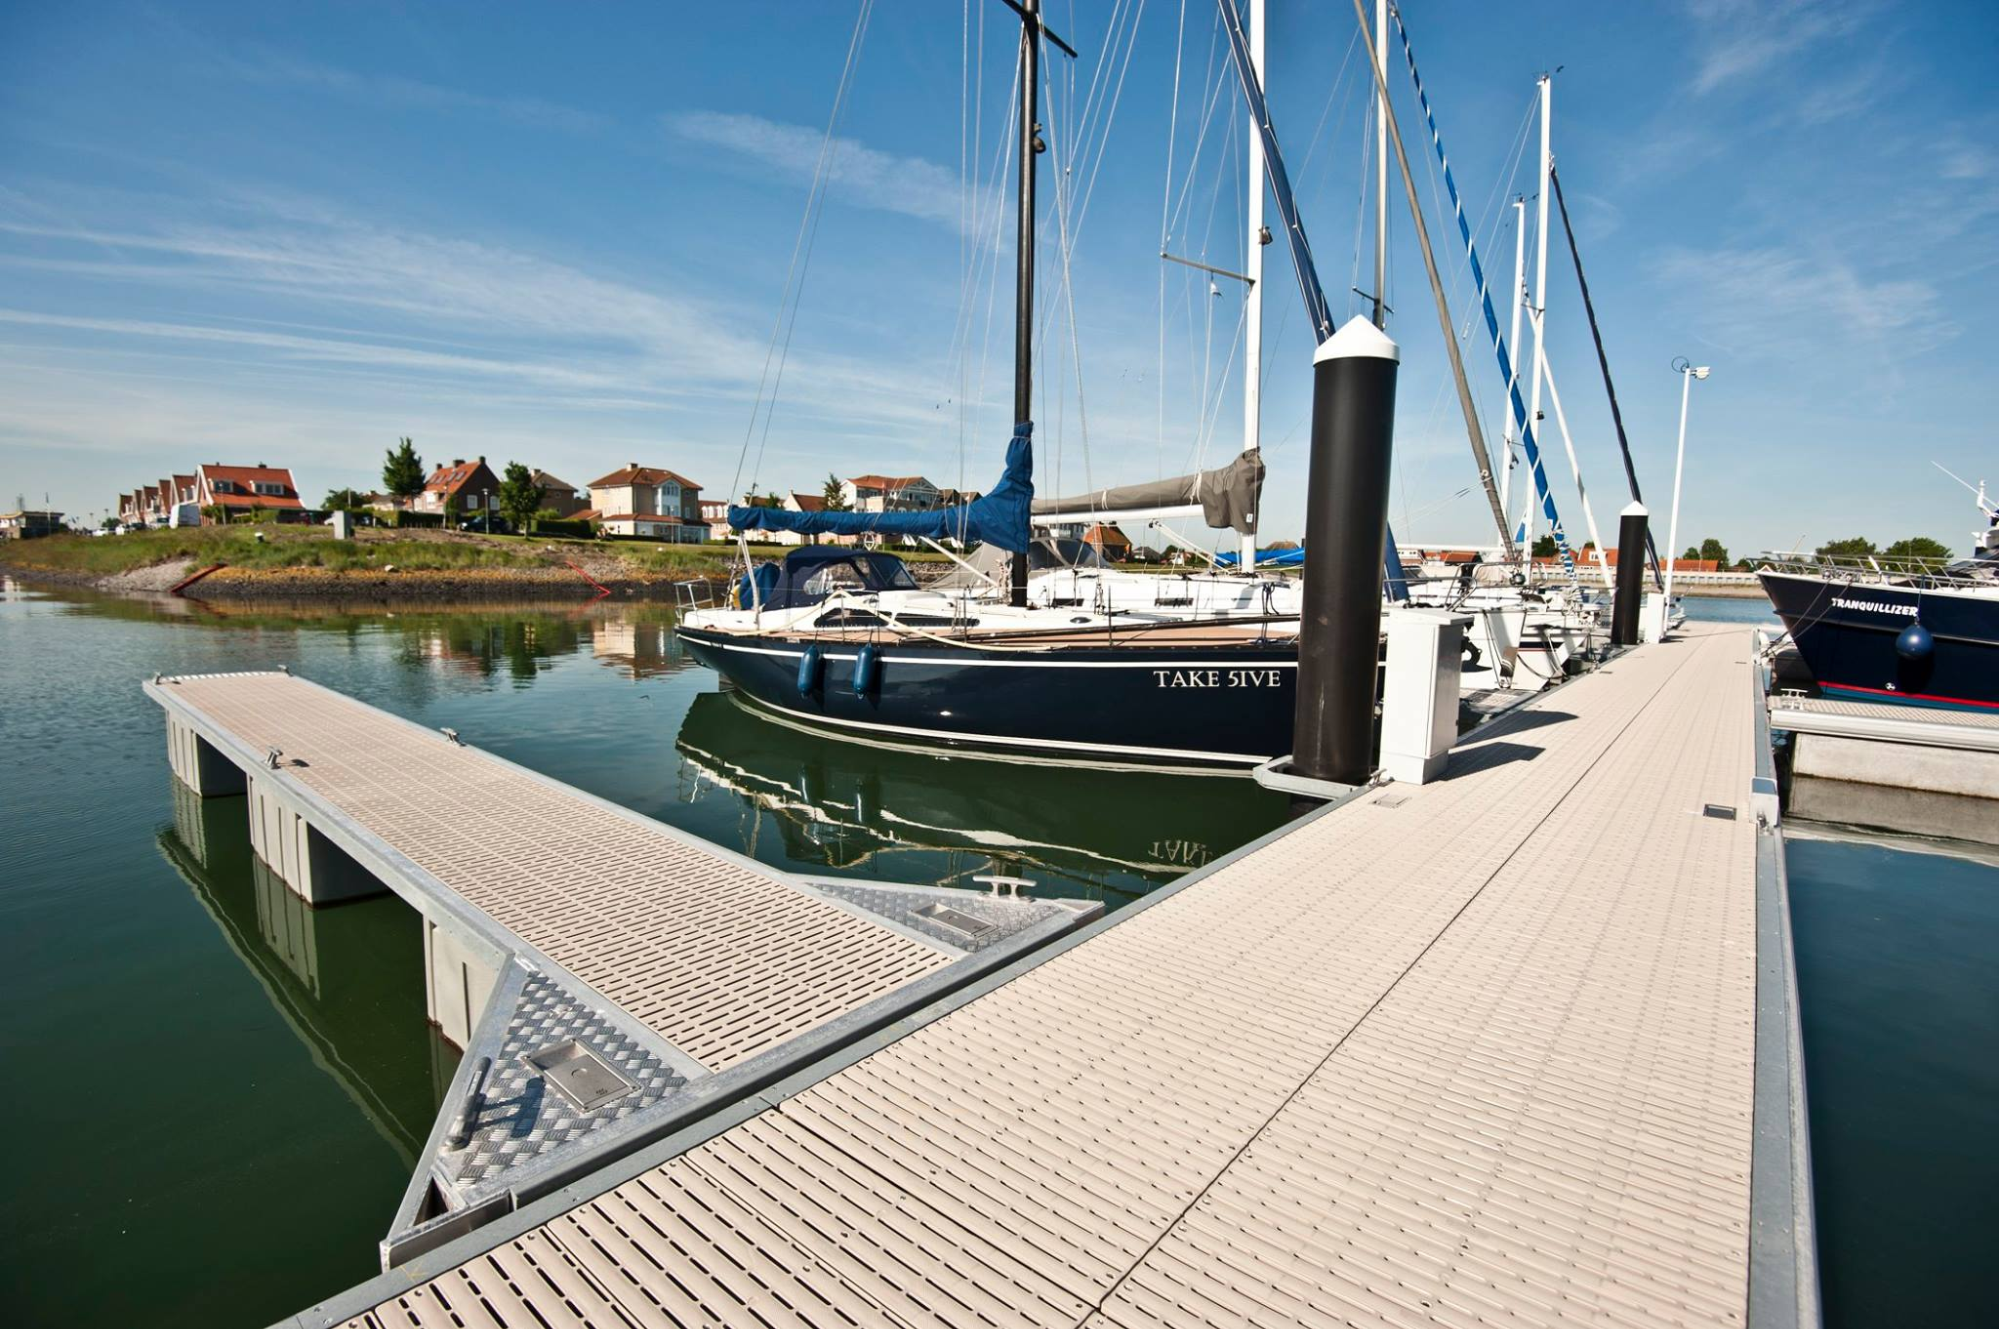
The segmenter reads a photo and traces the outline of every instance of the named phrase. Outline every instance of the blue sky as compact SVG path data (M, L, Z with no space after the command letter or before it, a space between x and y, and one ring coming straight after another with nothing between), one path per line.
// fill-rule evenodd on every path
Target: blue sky
M376 483L383 448L407 433L427 458L521 459L581 484L632 459L671 466L707 487L817 488L828 472L915 472L980 488L997 475L1010 413L1011 309L1004 275L1012 245L987 205L1011 77L1011 14L999 5L880 0L862 41L774 412L752 416L805 202L855 23L856 6L5 5L0 21L0 495L94 514L118 491L202 461L289 463L309 493ZM1928 463L1999 483L1992 417L1999 170L1999 12L1987 5L1712 1L1626 6L1409 2L1407 15L1452 161L1499 284L1511 274L1510 192L1532 191L1531 154L1509 173L1539 70L1556 66L1554 135L1646 490L1664 526L1682 353L1716 370L1695 388L1682 542L1716 534L1738 552L1848 535L1935 535L1962 552L1975 517L1967 496ZM1064 291L1051 171L1043 169L1041 488L1124 482L1226 460L1240 443L1239 289L1159 264L1163 198L1175 198L1169 246L1227 268L1240 265L1241 117L1232 85L1216 96L1214 9L1198 0L1052 1L1050 20L1084 54L1055 87L1051 165L1071 167L1069 283ZM1272 106L1336 313L1359 312L1362 87L1345 6L1272 2ZM1397 186L1389 330L1404 344L1393 517L1402 538L1490 540L1422 271ZM1301 522L1310 347L1282 248L1269 250L1266 532L1293 536ZM1558 229L1550 257L1549 348L1600 521L1611 525L1625 492L1585 323ZM1452 228L1430 210L1461 333L1475 316ZM1503 398L1481 332L1463 342L1489 429ZM1390 67L1425 200L1434 180L1407 77ZM1566 524L1582 528L1565 462L1550 461Z

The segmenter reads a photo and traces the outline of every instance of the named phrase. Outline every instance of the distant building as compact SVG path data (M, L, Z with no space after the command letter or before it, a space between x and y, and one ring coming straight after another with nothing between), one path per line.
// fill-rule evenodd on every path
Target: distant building
M707 529L706 539L713 541L733 541L737 534L728 521L727 512L730 503L725 500L701 500L698 505L699 514Z
M889 477L871 474L847 479L842 482L842 491L849 508L857 512L919 511L937 508L942 505L943 494L939 488L921 476Z
M629 462L625 467L589 483L591 508L588 512L606 535L646 537L676 543L698 543L707 539L710 528L703 516L699 485L670 470Z
M1116 525L1101 524L1091 526L1084 532L1083 541L1096 548L1105 561L1120 562L1128 560L1132 553L1132 543Z
M200 520L205 521L211 509L219 508L225 511L231 520L243 515L270 512L280 520L303 520L305 509L290 470L259 463L253 466L228 466L212 463L198 466L195 471L192 503Z
M0 539L29 539L55 534L62 530L62 513L48 510L20 510L0 514Z
M448 506L467 518L483 510L489 514L497 512L499 481L482 456L469 463L464 459L454 459L450 464L437 467L427 479L423 491L417 495L413 507L415 511L442 514Z
M531 475L531 481L541 493L541 507L553 511L559 518L571 518L591 507L585 494L574 486L540 469L535 469Z

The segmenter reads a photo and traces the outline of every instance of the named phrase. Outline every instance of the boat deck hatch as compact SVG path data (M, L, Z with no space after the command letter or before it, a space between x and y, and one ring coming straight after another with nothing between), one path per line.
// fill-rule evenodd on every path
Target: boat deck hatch
M1703 806L1703 815L1710 818L1726 820L1735 820L1737 813L1736 807L1710 803Z
M992 930L996 926L943 903L931 903L917 908L913 914L947 930L964 935L969 940L976 940Z
M590 1050L572 1039L546 1047L525 1057L524 1061L545 1078L548 1084L580 1111L589 1112L632 1091L635 1085Z

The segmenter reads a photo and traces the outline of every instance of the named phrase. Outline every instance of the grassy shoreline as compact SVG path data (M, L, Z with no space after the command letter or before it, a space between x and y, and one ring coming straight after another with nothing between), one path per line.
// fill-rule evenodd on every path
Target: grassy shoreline
M736 547L719 543L688 545L363 527L351 540L336 540L327 528L263 524L252 526L171 528L104 537L59 535L0 546L0 570L23 580L128 592L163 592L189 574L220 564L225 567L197 583L201 597L406 596L429 599L453 595L482 597L523 593L595 595L599 584L622 594L669 596L675 582L727 580L741 557ZM751 546L752 558L782 558L785 546ZM905 553L911 562L945 562L933 553Z

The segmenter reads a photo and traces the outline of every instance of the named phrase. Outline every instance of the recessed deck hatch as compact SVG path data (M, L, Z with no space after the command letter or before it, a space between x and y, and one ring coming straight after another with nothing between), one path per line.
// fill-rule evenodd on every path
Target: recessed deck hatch
M992 930L994 925L950 906L940 903L930 903L915 909L913 914L947 930L964 935L969 940L975 940Z
M580 1111L588 1112L613 1101L634 1089L634 1085L585 1046L569 1039L524 1056L524 1062L544 1077L548 1084Z

